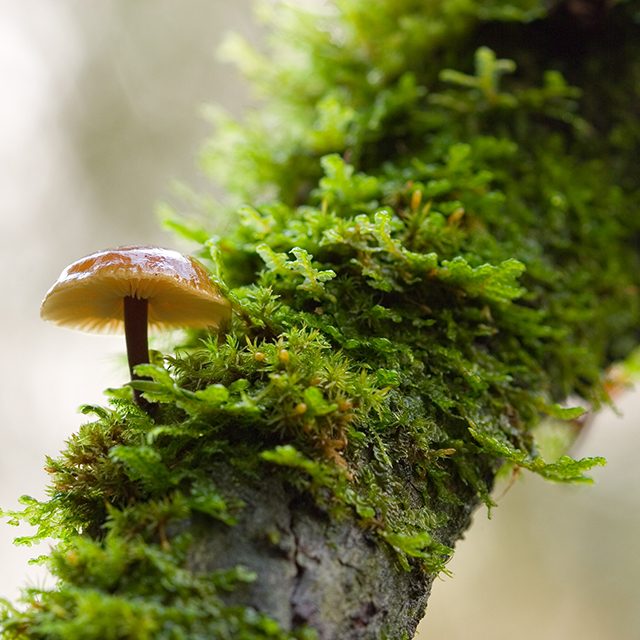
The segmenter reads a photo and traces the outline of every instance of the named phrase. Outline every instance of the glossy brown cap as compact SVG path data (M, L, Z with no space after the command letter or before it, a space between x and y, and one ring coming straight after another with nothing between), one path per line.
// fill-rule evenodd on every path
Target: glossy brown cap
M175 251L157 247L131 246L97 252L76 261L67 267L47 293L41 305L41 318L60 325L92 332L111 333L123 330L124 298L128 296L148 300L148 321L150 326L163 328L180 327L221 327L229 320L231 313L230 304L212 284L204 267L198 262Z

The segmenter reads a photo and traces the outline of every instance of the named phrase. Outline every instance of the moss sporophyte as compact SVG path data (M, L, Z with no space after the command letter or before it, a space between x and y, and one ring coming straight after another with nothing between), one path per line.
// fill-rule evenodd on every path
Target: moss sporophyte
M5 605L2 624L7 638L306 638L313 634L301 625L286 628L248 606L230 605L224 594L242 592L256 576L243 569L189 572L197 522L225 532L250 515L237 487L276 481L331 522L350 522L369 538L402 576L432 576L443 569L477 499L491 505L490 491L498 469L525 468L557 482L584 482L599 458L542 460L533 432L544 417L572 428L582 409L566 407L567 397L593 409L607 401L605 370L627 356L638 343L640 277L637 156L639 146L640 52L636 0L617 5L598 36L573 42L581 54L557 50L558 33L568 28L562 14L537 1L458 2L381 0L374 11L361 0L334 0L333 10L316 14L286 4L273 14L275 36L264 55L236 40L229 45L265 96L265 105L242 124L218 115L220 128L203 153L203 165L230 193L229 226L221 233L204 214L196 221L165 210L168 227L193 242L213 284L206 318L160 363L146 364L146 347L136 348L134 387L155 407L153 420L132 401L129 388L111 390L108 407L84 407L95 419L82 427L58 458L47 460L52 482L48 501L24 500L24 510L10 515L36 526L35 540L52 536L61 542L44 561L59 580L55 589L28 590L23 608ZM149 322L153 321L154 298L124 285L111 295L115 310L106 322L122 322L125 298L149 298ZM269 529L259 540L282 552L282 531ZM223 336L203 328L228 322ZM72 305L85 299L85 292L72 294Z

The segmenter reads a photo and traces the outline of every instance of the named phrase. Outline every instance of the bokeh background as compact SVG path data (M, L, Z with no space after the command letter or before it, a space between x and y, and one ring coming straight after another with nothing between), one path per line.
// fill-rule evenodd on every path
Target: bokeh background
M155 243L179 247L175 239L161 229L154 211L159 201L172 198L176 180L217 195L197 170L197 152L210 128L201 115L203 103L216 103L236 112L250 107L252 97L234 69L217 60L215 53L226 32L235 30L254 40L262 36L248 0L181 0L103 0L95 4L80 0L0 0L0 336L0 506L14 509L21 494L44 498L47 479L43 469L45 455L55 455L84 419L77 411L79 404L103 402L102 389L127 381L123 338L94 336L57 329L38 320L40 299L65 265L82 255L104 247L135 243ZM418 637L431 640L541 638L638 640L640 633L640 466L636 461L640 445L636 418L640 412L640 395L629 393L620 399L617 413L605 411L580 441L576 455L606 455L610 464L594 473L598 484L592 487L555 487L526 474L501 499L490 520L482 509L450 565L455 577L437 581ZM21 586L48 582L43 570L26 563L43 549L15 548L11 538L25 531L0 523L0 596L16 599Z

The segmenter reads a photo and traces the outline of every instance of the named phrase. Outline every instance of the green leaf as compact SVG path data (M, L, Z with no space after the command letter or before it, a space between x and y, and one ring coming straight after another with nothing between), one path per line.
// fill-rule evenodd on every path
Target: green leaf
M525 451L517 449L505 440L474 429L469 429L470 433L486 453L513 463L518 466L525 468L549 480L566 483L591 483L592 479L584 474L596 466L602 466L606 464L606 460L601 457L589 457L576 460L568 456L561 456L556 462L547 463L540 457L532 456Z
M304 400L311 414L317 416L324 416L337 410L338 406L337 404L327 402L321 390L316 387L307 387L304 392Z
M355 173L353 166L348 164L337 153L321 157L321 165L325 175L319 182L318 195L330 205L335 203L342 204L352 204L369 201L377 197L380 191L379 181L375 177L360 173Z
M551 405L545 404L542 410L549 416L560 420L569 421L582 417L587 411L587 409L580 407L566 407L556 403Z
M437 271L436 277L445 282L459 287L472 296L481 297L493 302L506 303L522 296L526 290L517 282L525 269L524 263L514 259L509 259L497 265L483 264L477 267L473 267L463 258L459 256L450 261L445 260Z
M426 569L431 573L438 573L442 571L446 562L453 553L451 548L438 542L426 531L410 534L382 531L381 535L386 542L390 545L399 553L402 565L405 570L409 571L411 567L405 557L417 558L423 561Z
M111 449L109 456L113 461L120 462L125 468L129 477L133 480L141 483L143 487L154 493L160 493L165 491L180 479L171 474L163 462L160 452L156 449L148 445L131 446L119 445Z
M219 406L224 403L229 399L229 390L224 386L220 384L214 384L195 392L195 396L209 405L215 407Z
M221 521L230 526L236 524L237 520L229 511L229 507L227 503L220 493L216 489L214 483L210 481L198 481L192 485L188 502L189 506L193 509Z

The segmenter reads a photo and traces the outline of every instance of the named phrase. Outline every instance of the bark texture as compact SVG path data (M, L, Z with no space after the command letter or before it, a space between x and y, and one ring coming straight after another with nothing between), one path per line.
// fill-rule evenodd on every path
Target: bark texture
M363 529L350 519L335 518L318 508L278 475L248 483L229 475L225 482L233 497L246 503L238 523L234 528L208 520L193 523L195 540L191 547L189 565L194 572L205 572L242 565L257 574L256 580L228 596L228 603L252 607L276 619L286 631L305 624L315 629L321 640L352 640L412 638L423 615L435 576L416 569L405 572L390 548L380 542L372 531ZM452 546L470 525L472 513L479 503L477 498L461 481L458 489L459 505L440 505L441 513L448 516L450 525L439 532L439 541ZM221 473L233 473L229 468L215 473L219 480Z

